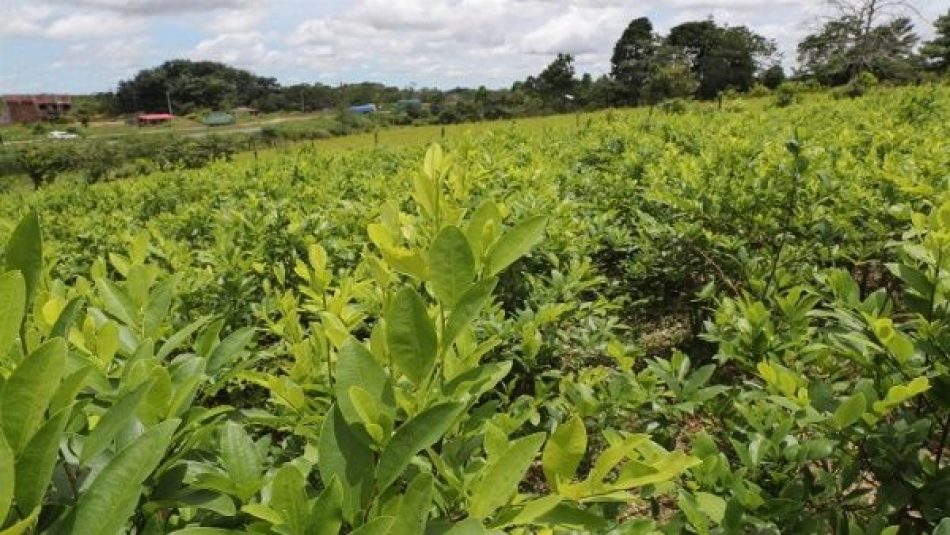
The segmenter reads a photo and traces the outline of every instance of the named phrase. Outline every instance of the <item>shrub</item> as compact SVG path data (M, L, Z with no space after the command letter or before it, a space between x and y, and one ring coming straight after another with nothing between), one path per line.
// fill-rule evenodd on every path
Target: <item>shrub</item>
M795 102L797 97L797 90L796 86L787 82L778 86L775 91L775 104L779 107L785 107L789 106Z
M679 98L675 98L666 100L660 103L658 107L660 111L669 114L684 114L687 110L687 104L685 99Z
M772 94L772 90L768 87L760 83L756 83L749 89L748 95L752 97L763 97L768 96Z

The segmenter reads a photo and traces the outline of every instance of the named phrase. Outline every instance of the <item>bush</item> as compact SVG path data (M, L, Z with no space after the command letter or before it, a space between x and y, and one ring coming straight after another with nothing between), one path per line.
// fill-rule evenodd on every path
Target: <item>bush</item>
M658 107L662 112L670 114L684 114L687 110L687 105L685 100L681 98L675 98L673 99L669 99L660 103Z
M776 88L775 93L775 104L779 107L787 107L794 103L797 97L796 85L789 83L783 83Z
M772 94L772 90L766 86L759 83L757 83L752 86L748 92L749 97L763 97L768 96Z
M863 71L844 86L838 88L832 93L835 98L857 98L863 96L868 91L879 84L877 77L872 73L868 71Z

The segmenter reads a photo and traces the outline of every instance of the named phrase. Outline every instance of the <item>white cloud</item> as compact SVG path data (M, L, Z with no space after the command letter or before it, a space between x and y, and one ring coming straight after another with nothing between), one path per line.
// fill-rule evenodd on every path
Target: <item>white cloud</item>
M258 27L265 21L267 12L263 9L257 8L249 8L245 9L233 9L221 10L214 12L212 17L207 20L204 26L209 32L226 33L246 32Z
M173 14L179 14L183 12L198 12L224 8L237 9L264 3L268 0L53 0L59 4L79 8L114 11L124 13L146 15Z
M53 11L44 5L22 6L15 6L11 5L7 6L0 4L4 11L2 16L0 16L0 37L7 36L19 36L26 37L39 35L42 31L42 27L41 22Z
M266 37L261 32L252 31L240 33L227 33L199 42L189 55L195 59L200 59L224 62L237 67L258 69L271 67L283 61L285 55L268 47Z
M132 68L140 64L146 56L151 46L149 39L142 37L134 37L126 39L111 39L103 41L80 42L71 44L66 48L65 60L70 64L89 65L108 65L115 68L124 69Z
M570 8L565 14L549 20L540 27L528 33L521 42L522 48L525 52L551 55L560 52L570 52L574 54L588 54L602 52L613 45L612 41L621 34L626 23L621 17L621 10L614 8L599 9L585 8Z
M66 39L96 37L109 37L138 32L143 29L144 25L140 19L127 17L109 13L76 13L53 21L44 32L49 37Z

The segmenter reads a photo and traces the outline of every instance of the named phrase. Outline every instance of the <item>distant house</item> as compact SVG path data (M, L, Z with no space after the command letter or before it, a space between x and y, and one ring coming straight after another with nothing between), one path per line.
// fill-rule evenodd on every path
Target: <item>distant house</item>
M375 113L378 111L377 107L375 103L366 103L368 104L355 105L350 107L349 111L356 114L370 114Z
M137 116L137 122L138 126L146 126L162 124L170 122L176 116L166 113L158 113L154 114L141 114Z
M38 94L36 95L5 95L1 97L5 105L3 115L5 122L22 123L32 123L55 120L69 113L72 109L72 97L68 95Z

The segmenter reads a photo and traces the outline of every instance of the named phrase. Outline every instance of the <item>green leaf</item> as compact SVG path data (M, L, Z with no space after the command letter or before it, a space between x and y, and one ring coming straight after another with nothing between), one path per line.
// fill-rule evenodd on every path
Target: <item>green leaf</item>
M0 531L0 535L22 535L32 528L38 519L41 509L41 508L37 506L29 516L17 522L4 530Z
M127 326L136 329L140 327L137 319L138 315L138 309L129 295L125 290L108 279L96 278L95 280L104 309L111 315L122 322Z
M49 405L48 413L55 414L69 405L72 404L79 393L86 385L86 379L93 370L91 366L83 366L64 378L51 399Z
M343 490L343 508L345 520L352 524L358 513L362 511L372 489L374 459L372 451L367 443L361 440L350 428L337 406L333 406L328 412L320 433L318 448L318 463L321 479L325 481L338 480Z
M689 493L681 490L679 494L678 506L685 516L687 520L699 535L710 535L709 518L701 511L696 499Z
M227 473L229 478L235 486L242 501L247 502L260 488L262 481L263 468L259 453L253 441L241 425L230 420L222 427L220 439L221 459L222 464Z
M913 356L915 349L912 341L904 334L894 328L893 321L889 318L879 318L873 322L872 326L876 336L892 354L898 362L902 364L906 362Z
M68 338L69 332L86 303L85 299L81 297L77 297L70 300L57 319L50 333L51 338L59 337Z
M424 535L426 525L431 507L434 487L434 480L431 474L425 473L420 473L409 484L401 500L398 511L399 522L394 524L388 535Z
M950 535L950 517L944 517L939 523L933 531L932 535Z
M0 406L7 409L2 412L2 428L12 449L19 454L42 422L43 416L60 382L66 361L66 345L62 339L54 339L45 343L20 363L7 380L3 389ZM8 410L13 406L17 410Z
M81 533L89 535L114 535L122 529L134 512L141 493L141 486L158 465L165 454L179 423L177 419L164 422L148 430L117 454L103 469L80 497L70 519L60 532L65 533Z
M547 220L545 216L537 216L523 221L511 229L498 240L489 250L486 265L486 275L491 276L498 274L528 252L542 240Z
M350 336L343 344L339 352L338 362L336 368L334 390L341 413L349 424L360 423L360 417L350 397L350 388L357 386L369 393L388 413L392 413L395 406L395 397L390 379L386 372L364 345Z
M471 517L456 524L442 534L443 535L483 535L487 533L482 523L477 519Z
M606 528L607 522L600 516L567 503L561 503L548 512L538 518L538 522L543 525L550 526L555 526L561 528L572 528L587 533L597 532Z
M741 528L744 515L743 507L739 499L733 496L727 503L725 508L721 524L725 533L738 533Z
M412 287L405 287L394 296L386 315L387 343L394 365L416 384L421 384L429 377L435 365L437 350L437 334L427 313L426 306L421 296Z
M435 143L428 148L424 158L423 170L425 175L434 181L439 180L441 173L444 163L444 154L442 148L439 144Z
M171 276L163 281L150 293L147 305L145 306L143 316L143 332L147 333L151 333L158 329L168 313L175 295L179 278L178 276Z
M183 529L170 532L170 535L246 535L246 531L242 531L208 527L188 527Z
M913 267L905 264L887 264L888 269L897 276L921 296L929 299L934 291L934 286L927 275Z
M434 444L443 436L464 408L464 404L458 403L443 403L429 408L417 415L397 429L395 433L381 453L376 471L376 479L379 493L384 491L395 481L418 452Z
M390 529L393 525L395 521L394 517L385 516L375 518L359 528L353 531L350 535L387 535Z
M42 247L42 239L39 218L35 211L31 211L28 215L23 218L14 230L6 245L3 271L19 271L22 275L25 283L26 297L26 309L28 310L35 297L42 273L43 268Z
M284 520L280 513L268 506L258 503L247 503L241 507L241 511L263 521L275 526L281 525Z
M542 456L542 465L544 474L549 486L556 490L561 482L567 482L572 479L586 451L587 445L587 437L585 425L582 418L576 415L557 428L545 446Z
M269 503L270 507L279 513L283 519L283 525L292 533L296 535L307 535L307 525L310 514L308 501L306 493L307 484L302 473L293 464L284 464L275 474L271 486L271 497Z
M681 451L674 451L662 455L648 463L634 462L629 462L622 468L615 481L609 486L613 489L629 489L671 480L690 468L701 464L700 460ZM596 471L600 481L604 478L612 468L611 463L617 463L629 454L622 446L617 450L613 447L607 449L598 459L592 472ZM608 452L615 452L619 455L610 460ZM602 463L603 458L607 461Z
M896 385L890 388L884 400L878 401L873 404L874 411L880 415L883 415L906 401L930 389L930 384L927 377L922 376L914 379L908 383L903 385Z
M858 421L867 409L867 404L866 399L863 393L859 392L840 404L834 413L834 421L839 430L850 426Z
M95 428L90 432L83 444L81 453L79 457L80 463L84 465L108 447L116 436L125 428L135 421L134 417L136 409L153 385L153 381L146 381L120 399L103 414Z
M482 476L473 489L468 512L475 518L484 518L490 515L499 507L508 502L517 489L519 483L534 460L545 438L544 433L537 433L514 441L501 457L491 461L483 471Z
M18 506L21 510L27 511L42 506L44 497L50 485L55 467L58 459L58 452L61 438L72 410L66 407L44 424L28 443L27 446L17 459L15 495Z
M699 509L703 513L717 524L722 523L725 516L726 506L726 501L721 497L705 492L698 492L696 495L696 503Z
M6 357L11 345L17 337L24 318L26 303L26 288L24 278L19 271L3 273L0 277L0 358Z
M456 226L447 226L439 232L431 244L429 252L429 264L431 283L436 296L449 311L454 308L459 299L471 285L475 278L475 261L471 248L465 235Z
M339 535L343 520L343 490L338 479L334 478L312 504L308 526L308 535Z
M459 299L448 320L442 342L444 348L450 347L469 324L491 300L493 293L498 281L495 277L477 282L471 286Z
M387 432L389 426L384 427L384 420L381 418L380 409L373 396L364 389L358 386L352 386L347 393L347 395L358 415L359 420L375 442L382 443L388 435Z
M198 330L206 324L211 319L207 316L200 318L168 337L159 349L156 356L159 360L165 360L172 352L183 344Z
M480 204L476 209L468 223L465 229L466 236L476 257L480 259L483 255L483 243L486 232L486 228L491 225L500 223L502 216L496 203L492 199L487 199Z
M519 509L515 515L501 524L493 527L500 528L534 524L539 518L548 513L560 504L562 498L554 494L528 501L520 505Z
M14 453L7 442L2 433L0 433L0 518L5 520L14 495L16 473L15 472ZM0 520L0 524L4 521Z
M418 251L411 250L404 247L397 246L393 241L393 237L384 224L374 223L367 226L367 232L372 242L378 247L383 258L389 265L394 270L424 281L428 279L427 264Z
M452 399L476 399L500 382L507 376L511 369L512 361L503 361L490 363L472 368L455 377L443 386L443 394Z
M251 341L256 330L252 327L245 327L232 333L224 339L215 347L208 360L207 371L212 374L231 364L235 359L239 357Z

